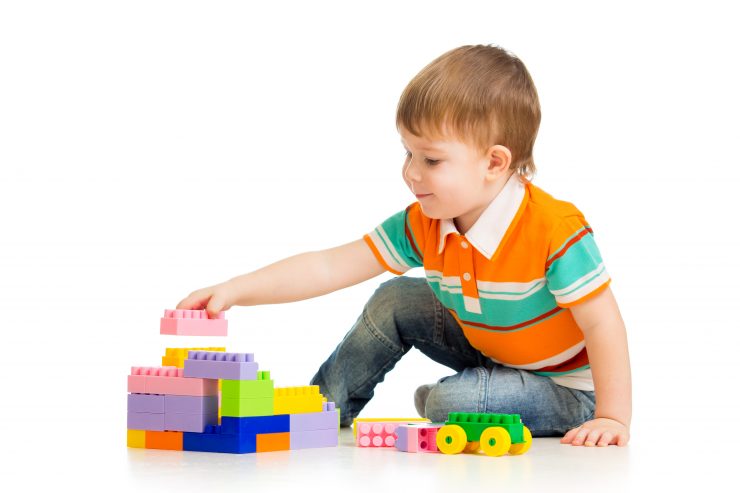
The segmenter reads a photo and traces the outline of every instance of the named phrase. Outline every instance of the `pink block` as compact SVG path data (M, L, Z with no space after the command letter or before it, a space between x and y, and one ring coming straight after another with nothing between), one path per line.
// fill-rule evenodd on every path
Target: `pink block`
M357 423L356 445L362 447L394 447L396 441L395 430L401 423L365 422Z
M401 424L396 428L397 442L396 447L406 452L438 452L436 441L437 432L444 424L426 424Z
M226 336L227 332L228 322L225 318L225 312L220 312L217 319L209 319L206 310L165 310L165 313L160 322L160 333L170 335L207 336Z
M131 374L128 379L128 391L134 393L203 396L218 395L218 379L188 378L183 376L183 370L175 367L132 367Z

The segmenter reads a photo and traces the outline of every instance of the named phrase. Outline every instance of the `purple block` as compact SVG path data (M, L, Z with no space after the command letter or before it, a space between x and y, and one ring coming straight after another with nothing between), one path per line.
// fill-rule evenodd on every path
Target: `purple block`
M409 451L409 428L405 426L398 426L395 431L396 435L396 439L395 446L399 450L407 452Z
M330 430L317 430L297 432L290 432L290 450L311 448L328 447L333 447L338 445L338 433L337 429Z
M332 429L337 433L338 427L338 414L336 410L313 413L290 414L290 429L291 433L295 432Z
M217 413L209 414L194 414L168 413L164 415L164 428L169 431L181 431L203 433L206 426L218 424L218 418Z
M129 412L127 419L127 428L137 430L165 431L165 414L163 413Z
M128 412L141 413L156 413L160 414L165 412L165 399L164 395L152 394L141 394L133 393L128 395Z
M254 362L254 353L231 353L220 351L188 351L188 359L195 360L221 361L238 362Z
M164 413L169 414L216 414L218 411L218 396L194 396L164 395Z
M258 363L251 361L222 361L194 359L186 359L184 362L184 376L211 379L248 380L257 380Z

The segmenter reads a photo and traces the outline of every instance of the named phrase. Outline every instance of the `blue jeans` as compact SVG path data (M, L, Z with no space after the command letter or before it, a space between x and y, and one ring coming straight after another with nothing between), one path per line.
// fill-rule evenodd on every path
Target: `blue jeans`
M374 395L374 388L413 346L435 361L456 371L454 375L441 378L429 392L425 407L425 416L435 422L444 422L450 412L517 413L534 436L561 436L570 429L594 418L595 392L575 390L555 384L550 378L496 364L470 345L457 322L436 297L424 278L401 277L382 283L367 303L358 320L312 379L311 385L319 385L321 392L341 409L341 425L347 427Z

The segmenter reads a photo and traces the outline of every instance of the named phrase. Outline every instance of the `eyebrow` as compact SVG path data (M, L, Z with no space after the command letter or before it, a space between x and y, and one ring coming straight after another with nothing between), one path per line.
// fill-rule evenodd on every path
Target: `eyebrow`
M432 146L423 146L419 149L426 150L443 152L445 150L444 149ZM406 146L406 145L402 139L399 141L403 144L402 145Z

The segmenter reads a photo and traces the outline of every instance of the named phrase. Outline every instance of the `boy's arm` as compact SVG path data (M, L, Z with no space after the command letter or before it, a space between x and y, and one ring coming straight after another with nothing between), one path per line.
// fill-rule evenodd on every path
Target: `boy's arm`
M385 272L384 268L376 259L364 240L360 239L350 243L326 250L302 253L279 261L253 272L236 277L223 283L193 292L177 305L177 309L199 309L206 308L212 316L235 305L245 306L291 302L315 297L362 282Z
M631 383L631 374L625 326L612 291L608 286L603 292L591 299L570 308L576 322L584 334L586 346L595 387L596 401L595 419L569 431L560 442L591 446L598 445L603 446L611 444L626 445L628 441L632 410Z

